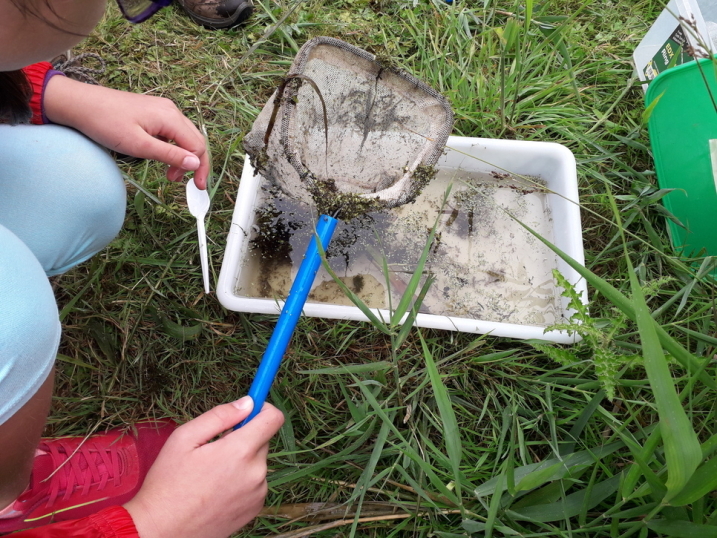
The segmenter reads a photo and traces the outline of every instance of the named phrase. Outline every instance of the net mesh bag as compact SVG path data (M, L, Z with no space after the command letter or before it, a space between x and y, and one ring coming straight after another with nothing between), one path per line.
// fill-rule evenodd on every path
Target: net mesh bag
M259 115L243 143L256 170L292 197L316 205L319 211L347 219L362 211L393 207L412 201L435 174L435 165L442 152L453 125L453 115L448 100L420 80L365 51L334 38L318 37L306 43L295 58L284 84L277 90Z

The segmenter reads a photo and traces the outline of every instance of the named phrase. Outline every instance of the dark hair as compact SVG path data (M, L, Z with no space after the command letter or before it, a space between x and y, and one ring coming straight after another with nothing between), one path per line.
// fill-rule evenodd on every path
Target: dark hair
M24 73L20 70L0 72L0 123L16 124L29 122L32 116L32 111L29 105L32 94L32 88ZM42 21L51 27L62 32L83 37L88 37L65 29L44 18L38 5L41 1L58 19L62 19L48 0L10 0L24 17L34 17Z
M48 20L43 15L36 2L32 0L10 0L12 3L24 17L32 16L42 21L52 28L71 35L75 35L84 38L88 37L87 35L76 33L63 28ZM61 20L63 19L55 10L49 0L43 0L43 3L55 17Z
M32 96L32 89L24 73L20 70L14 71L0 72L0 122L9 123L13 125L20 123L28 123L32 116L32 111L29 105L30 100Z

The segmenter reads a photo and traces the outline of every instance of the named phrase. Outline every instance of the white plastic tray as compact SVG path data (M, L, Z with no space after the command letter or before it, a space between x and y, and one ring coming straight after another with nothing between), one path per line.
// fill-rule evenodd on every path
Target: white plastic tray
M528 176L537 176L547 181L547 187L552 193L547 195L552 214L554 244L583 265L584 255L578 198L575 156L565 147L555 143L486 139L479 138L449 137L445 154L438 163L439 169L464 170L489 173L497 169ZM262 178L255 173L247 157L244 167L217 288L217 295L222 305L231 311L280 314L283 302L272 299L243 297L235 293L249 244L250 232ZM544 327L419 313L415 324L422 327L474 333L489 333L496 336L524 339L539 339L560 343L573 343L579 340L579 336L561 331L545 332ZM368 321L358 307L319 303L306 303L303 315L325 318ZM556 267L582 294L583 301L587 303L587 285L580 275L560 259L556 257ZM563 315L569 317L570 313L567 309L567 299L561 297ZM384 310L377 310L386 320L390 314Z

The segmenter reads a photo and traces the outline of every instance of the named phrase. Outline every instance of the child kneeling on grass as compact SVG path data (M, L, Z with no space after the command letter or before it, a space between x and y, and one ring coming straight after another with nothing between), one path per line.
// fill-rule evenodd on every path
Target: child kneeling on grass
M209 161L203 135L169 100L112 90L67 79L42 60L51 58L77 44L93 28L103 14L106 0L0 0L0 121L0 219L0 533L19 531L18 537L59 537L224 538L248 523L259 513L265 499L268 442L283 424L283 414L268 404L250 424L209 444L210 440L244 419L254 406L249 397L218 407L179 427L169 420L138 423L131 432L113 431L85 438L40 439L49 410L53 384L54 363L60 339L59 314L47 276L60 274L91 257L112 240L124 220L126 194L121 175L112 158L100 145L131 156L159 160L169 165L167 179L179 182L187 171L193 171L196 185L206 189ZM135 22L146 19L167 0L118 0L123 13ZM35 125L13 125L31 119Z

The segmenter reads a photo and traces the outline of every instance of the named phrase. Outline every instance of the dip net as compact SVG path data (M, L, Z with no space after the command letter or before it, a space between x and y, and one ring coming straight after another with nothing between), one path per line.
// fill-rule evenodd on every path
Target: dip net
M315 204L319 212L348 220L365 212L394 207L412 201L435 175L435 165L441 155L453 125L453 114L447 100L432 88L394 65L390 60L381 58L334 38L318 37L306 43L299 51L286 78L263 109L243 143L256 170L293 198Z

